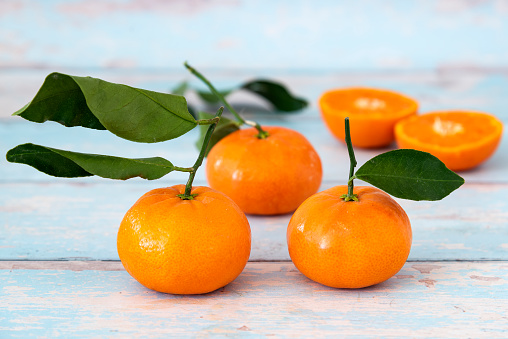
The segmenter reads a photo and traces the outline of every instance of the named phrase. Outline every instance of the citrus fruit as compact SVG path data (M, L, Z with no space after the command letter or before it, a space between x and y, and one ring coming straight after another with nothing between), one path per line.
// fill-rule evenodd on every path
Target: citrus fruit
M129 274L146 287L161 292L176 294L200 294L213 291L230 283L241 273L249 258L251 246L251 236L250 227L245 215L233 201L222 193L206 187L193 187L191 193L195 195L194 200L184 200L176 196L185 192L185 185L177 185L171 187L155 189L144 194L128 211L122 221L118 232L117 243L118 253L123 265Z
M319 156L308 140L301 134L287 127L262 127L270 135L264 139L257 138L258 132L255 128L244 129L233 132L218 142L209 152L206 165L206 174L208 182L211 187L224 193L235 201L245 213L267 215L282 214L292 212L307 198L319 189L322 176L322 168Z
M464 111L439 111L409 118L400 122L396 125L395 132L397 143L400 148L409 148L427 152L432 154L441 160L449 169L457 171L470 169L482 163L494 153L500 141L503 128L502 123L495 117L487 113Z
M320 97L319 102L322 117L331 133L341 141L345 140L344 118L349 117L351 124L351 136L353 145L358 147L371 148L387 146L394 141L394 127L397 121L415 114L418 109L418 103L413 99L392 91L369 88L347 88L327 91Z
M370 286L387 280L402 268L410 252L412 237L410 222L404 210L386 193L376 188L363 186L354 187L354 194L357 194L358 201L344 201L341 196L347 193L348 186L337 186L316 194L307 199L295 212L289 223L287 231L287 240L290 257L299 271L309 278L324 285L337 288L360 288Z

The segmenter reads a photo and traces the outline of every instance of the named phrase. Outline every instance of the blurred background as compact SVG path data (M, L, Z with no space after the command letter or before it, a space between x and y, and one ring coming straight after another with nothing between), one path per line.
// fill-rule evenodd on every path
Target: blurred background
M182 1L146 0L0 0L0 67L5 70L11 68L75 68L79 69L102 68L157 70L179 69L185 59L202 68L248 69L253 71L271 69L317 71L429 70L455 68L504 68L508 66L508 1L504 0L386 0L382 1L292 0L271 1L225 0L192 0Z
M434 96L431 100L426 93L413 87L400 88L401 78L410 74L407 83L435 82L439 86L451 86L456 91L467 91L486 79L485 74L495 74L482 89L498 91L505 89L508 66L508 0L386 0L382 1L292 0L271 1L225 0L192 0L182 1L144 0L0 0L0 118L7 117L31 99L47 74L56 71L77 75L89 75L154 90L167 91L188 75L183 66L184 61L209 74L218 86L231 86L249 78L268 77L291 81L288 85L302 92L314 104L321 92L331 87L358 85L370 85L395 89L422 100L422 109L466 108L481 109L485 98L465 95L458 98ZM393 86L386 74L399 77ZM312 83L312 76L321 76L319 84ZM311 75L305 82L302 75Z
M89 75L154 90L167 91L185 77L190 78L182 65L184 61L205 72L221 72L214 80L219 86L230 86L251 77L271 77L291 81L289 85L301 91L313 104L322 91L330 87L364 85L387 87L417 96L423 101L422 109L465 108L482 109L483 99L466 95L444 103L438 96L429 101L426 94L413 88L406 89L391 85L385 74L399 77L410 74L407 83L435 82L440 86L450 86L459 91L466 91L486 79L485 74L497 74L487 80L486 91L504 89L508 67L508 0L386 0L382 1L292 0L271 1L225 0L192 0L182 1L144 0L0 0L0 117L7 117L31 99L47 74L56 71L77 75ZM320 84L313 84L312 76L321 76ZM311 75L306 84L301 75ZM380 81L375 77L385 75Z

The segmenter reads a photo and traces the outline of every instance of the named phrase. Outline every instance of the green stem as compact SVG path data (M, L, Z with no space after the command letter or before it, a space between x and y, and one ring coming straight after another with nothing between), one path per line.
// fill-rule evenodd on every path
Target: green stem
M194 75L207 85L210 90L224 105L236 118L240 124L247 124L252 126L256 128L259 132L257 137L261 139L268 137L269 133L263 130L260 125L256 122L247 121L240 116L232 106L228 103L223 95L215 89L215 88L202 74L192 67L186 62L184 64L187 69Z
M200 125L210 125L215 123L218 122L219 119L218 119L215 117L211 119L202 119L196 120L197 124Z
M204 139L198 158L193 166L191 171L187 171L186 168L179 168L181 169L185 169L186 172L190 172L189 178L186 185L184 194L176 195L183 200L192 200L197 194L191 194L192 186L194 178L198 169L201 165L205 156L210 140L215 128L219 121L225 107L220 107L215 116L212 120L215 121L209 126Z
M191 167L181 167L175 166L174 165L173 170L181 172L192 172L193 170L193 168Z
M347 201L358 201L358 197L354 193L354 180L357 176L354 176L354 168L356 167L357 163L355 156L354 151L351 140L349 119L347 116L345 119L345 139L348 150L350 161L350 167L348 183L348 193L340 197Z

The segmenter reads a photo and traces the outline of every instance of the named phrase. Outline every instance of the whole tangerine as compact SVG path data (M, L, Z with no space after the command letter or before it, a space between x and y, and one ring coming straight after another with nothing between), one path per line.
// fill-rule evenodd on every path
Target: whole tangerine
M348 186L337 186L311 196L297 209L289 223L287 231L287 240L290 257L299 271L309 278L324 285L337 288L362 288L383 282L397 273L403 266L409 254L412 240L412 233L409 219L399 204L386 193L374 187L360 186L354 188L358 201L345 201L342 196L348 192Z
M322 170L321 161L316 151L307 139L300 133L291 129L280 127L269 126L263 128L269 135L263 139L257 137L258 131L254 128L243 129L233 132L218 142L209 152L206 165L206 174L208 182L211 187L224 193L235 201L245 213L252 214L268 215L281 214L292 212L307 198L318 191L322 177Z
M351 124L351 138L354 146L366 148L374 148L387 146L394 141L394 127L397 122L409 116L416 115L418 108L418 103L414 100L397 92L380 89L359 87L361 88L352 88L336 89L325 92L319 99L319 104L323 120L330 131L338 140L345 141L344 118L349 117Z
M191 200L183 200L177 196L185 192L185 185L175 186L151 190L142 196L128 211L122 221L118 232L117 243L118 253L123 265L129 274L146 287L161 292L176 294L199 294L211 292L226 285L232 281L242 272L250 255L251 243L251 233L249 224L245 215L231 199L222 193L207 187L193 187L191 192L195 197Z

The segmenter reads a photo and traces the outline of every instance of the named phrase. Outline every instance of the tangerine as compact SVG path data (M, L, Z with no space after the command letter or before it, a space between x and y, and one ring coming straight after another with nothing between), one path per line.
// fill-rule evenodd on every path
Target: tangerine
M309 278L324 285L337 288L360 288L370 286L385 281L397 273L405 263L410 252L412 237L410 222L405 212L396 201L386 193L374 187L358 186L353 189L359 201L346 201L341 197L348 192L348 186L337 186L311 196L296 210L289 223L287 231L287 240L290 257L299 271Z
M270 135L263 139L257 138L258 132L255 128L244 129L233 132L218 142L209 152L206 167L206 174L208 182L211 187L224 193L235 201L245 213L267 215L282 214L292 212L307 198L318 191L321 183L322 175L321 160L310 142L298 132L285 127L262 127Z
M128 211L122 221L118 232L117 243L118 253L123 265L129 274L146 287L161 292L176 294L200 294L213 291L230 283L242 272L250 255L251 243L251 233L249 224L245 215L231 199L222 193L207 187L193 187L191 193L196 196L191 200L184 200L177 196L185 192L185 185L177 185L171 187L155 189L144 194Z
M394 126L400 120L417 113L418 103L414 100L406 96L392 91L369 88L347 88L345 89L336 89L325 92L319 99L319 105L321 109L321 115L332 134L341 141L345 141L344 118L349 117L351 124L351 136L353 146L368 148L383 147L388 145L394 141Z
M427 152L432 154L441 160L449 169L457 171L470 169L477 166L489 158L495 151L501 139L503 127L502 122L492 115L480 112L462 111L440 111L409 118L398 123L395 128L395 132L397 143L400 148L410 148Z

